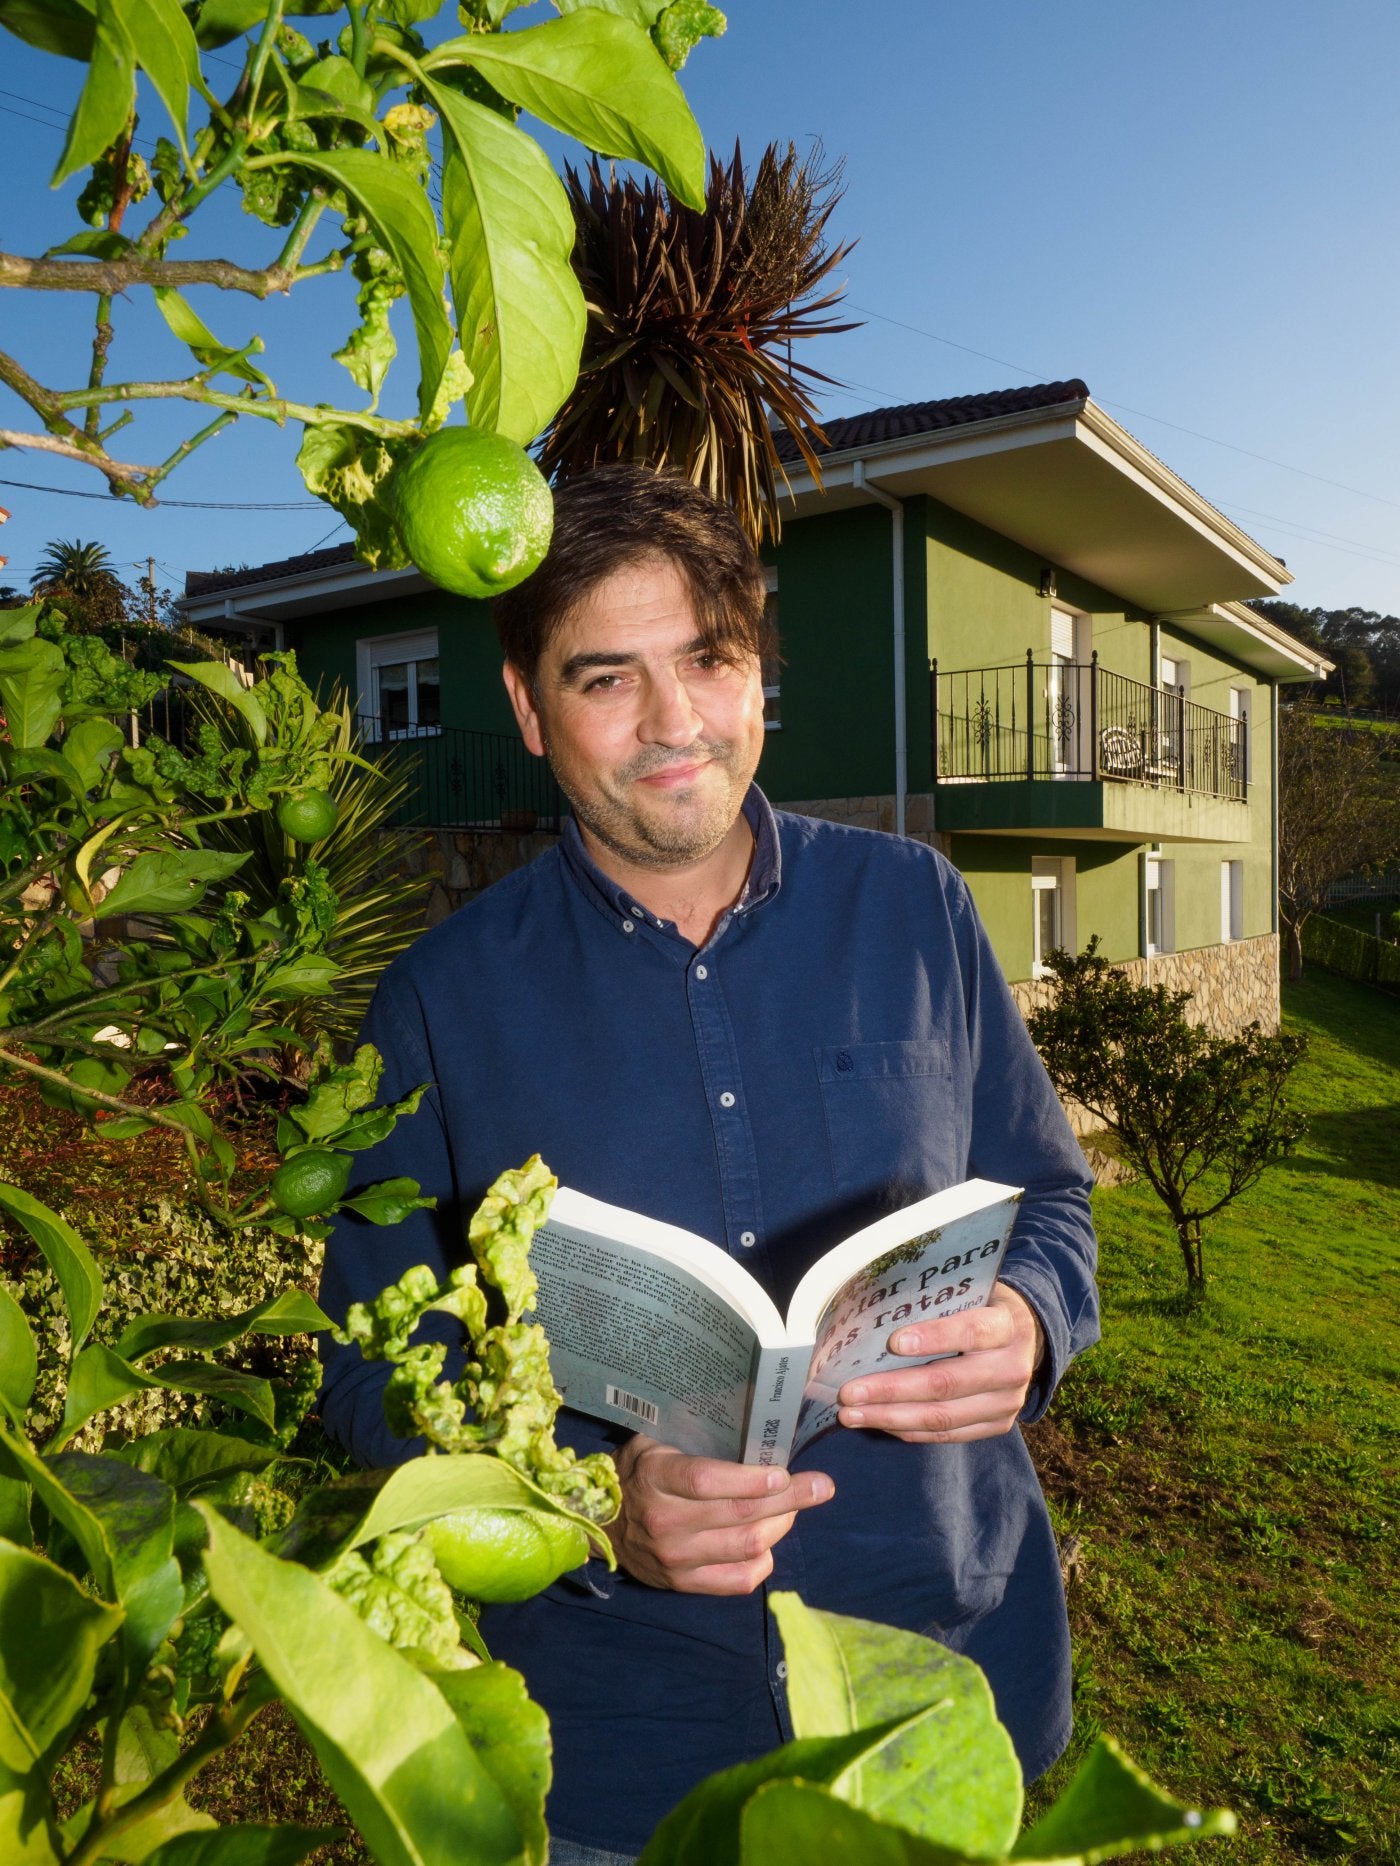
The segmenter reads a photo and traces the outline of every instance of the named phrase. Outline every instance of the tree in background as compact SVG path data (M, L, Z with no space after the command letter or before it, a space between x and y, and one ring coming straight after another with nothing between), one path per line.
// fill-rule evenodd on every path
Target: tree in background
M1326 680L1307 690L1313 697L1338 701L1346 708L1378 708L1393 713L1400 711L1400 617L1354 607L1343 610L1309 609L1278 600L1259 600L1249 606L1334 662L1334 669Z
M570 170L567 187L578 230L573 259L589 307L579 379L545 434L539 461L547 475L568 474L619 459L678 469L734 508L756 542L779 531L778 482L786 479L775 445L774 425L792 436L809 470L821 478L811 439L822 440L811 389L833 379L792 357L793 341L854 328L823 316L840 300L840 289L815 294L851 247L827 245L826 226L841 196L841 164L825 166L820 146L804 158L769 144L750 178L738 147L728 168L713 159L702 212L655 183L604 173L595 162L583 177Z
M49 542L31 580L31 590L38 595L54 595L61 590L83 598L120 584L106 547L96 542L55 540Z
M1254 1023L1233 1038L1218 1037L1185 1018L1192 993L1136 984L1098 955L1096 936L1081 955L1056 950L1048 961L1057 986L1053 1003L1035 1010L1027 1022L1057 1091L1076 1100L1118 1137L1123 1154L1165 1203L1177 1232L1190 1294L1205 1294L1202 1227L1292 1148L1305 1124L1285 1101L1286 1080L1305 1054L1305 1039L1288 1035L1268 1036Z
M1309 916L1326 906L1330 887L1344 877L1382 865L1400 856L1400 790L1385 766L1386 735L1380 731L1351 729L1294 705L1280 714L1278 786L1279 829L1278 834L1279 912L1286 939L1288 977L1295 981L1303 975L1302 933Z

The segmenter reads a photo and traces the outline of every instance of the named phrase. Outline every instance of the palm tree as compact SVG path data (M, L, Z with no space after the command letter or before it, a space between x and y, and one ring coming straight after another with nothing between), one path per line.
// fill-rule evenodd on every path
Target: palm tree
M87 598L121 586L105 547L95 542L54 540L45 545L45 554L31 580L31 590L37 594L51 594L60 589L80 598Z
M842 296L839 289L814 297L817 287L851 249L825 245L825 226L841 195L841 165L825 166L820 144L805 159L769 144L750 181L738 145L728 168L712 157L705 211L687 209L652 180L639 184L593 162L583 178L568 170L567 184L578 227L573 262L589 308L578 383L542 439L540 466L551 478L620 459L676 468L732 505L756 541L779 531L778 480L787 481L774 441L773 424L789 432L809 469L821 478L812 440L823 441L811 389L834 379L792 357L793 340L854 328L822 317Z

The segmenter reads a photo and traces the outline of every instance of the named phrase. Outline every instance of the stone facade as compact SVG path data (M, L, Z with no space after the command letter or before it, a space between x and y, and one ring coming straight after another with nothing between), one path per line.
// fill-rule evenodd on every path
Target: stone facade
M1253 1021L1271 1035L1280 1028L1279 936L1271 934L1218 946L1136 959L1115 967L1135 983L1161 985L1171 991L1191 991L1192 999L1184 1008L1186 1018L1220 1036L1233 1036ZM1054 981L1018 981L1010 987L1024 1017L1053 997ZM1066 1098L1065 1105L1072 1127L1081 1140L1099 1130L1102 1125L1079 1104ZM1086 1146L1086 1151L1100 1183L1117 1183L1113 1157Z
M775 802L776 808L798 814L893 834L895 818L895 798L892 792L874 795ZM933 830L933 797L931 793L911 793L906 796L906 837L947 852L947 840Z
M430 829L421 831L389 832L385 837L390 864L416 876L431 877L424 923L430 929L475 895L541 854L557 837L554 832L539 830L517 832Z
M1114 966L1134 983L1165 986L1170 991L1191 991L1192 1000L1185 1008L1185 1017L1219 1035L1232 1037L1252 1021L1272 1035L1280 1026L1279 936L1270 934L1190 951L1135 959ZM1023 1015L1051 1000L1053 981L1021 981L1011 986Z

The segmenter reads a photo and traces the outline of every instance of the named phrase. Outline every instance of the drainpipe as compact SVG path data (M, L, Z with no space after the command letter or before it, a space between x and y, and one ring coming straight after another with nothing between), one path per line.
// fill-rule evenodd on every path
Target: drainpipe
M1279 903L1279 740L1280 736L1279 713L1280 683L1276 678L1270 684L1270 707L1271 807L1271 881L1272 931L1276 937L1280 929Z
M894 660L895 762L895 835L903 836L906 830L907 767L908 753L906 701L904 571L903 566L903 505L901 501L867 479L864 461L853 462L852 484L892 513L892 577L893 599L892 635Z

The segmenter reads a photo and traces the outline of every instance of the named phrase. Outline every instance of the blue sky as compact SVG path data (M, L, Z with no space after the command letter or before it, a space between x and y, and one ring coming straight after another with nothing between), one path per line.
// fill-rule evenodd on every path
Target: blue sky
M895 0L863 8L822 0L733 3L727 37L695 52L682 78L710 145L727 157L737 135L751 161L769 140L822 143L846 167L846 192L831 231L859 242L842 270L858 331L806 347L808 358L847 385L823 400L825 414L1079 375L1107 411L1294 570L1293 601L1400 613L1400 354L1397 350L1400 12L1391 0L1156 0ZM279 557L347 536L329 508L310 508L292 462L300 431L240 422L167 482L169 499L302 507L283 510L156 509L0 486L8 580L23 585L50 538L102 541L128 576L153 555L161 582L177 588L186 569ZM46 187L80 68L33 54L6 35L0 60L0 246L31 254L70 232L74 182L57 198ZM326 280L270 305L204 289L194 302L222 337L268 339L267 368L288 395L341 401L357 392L327 354L350 328L347 285ZM77 295L4 293L0 342L47 384L67 386L86 374L87 306ZM113 366L133 375L177 373L182 352L133 308L120 318ZM232 192L208 238L196 232L184 248L265 263L272 236L244 216ZM98 476L41 453L0 451L0 479L101 494ZM159 459L185 422L156 410L129 428L130 458ZM13 396L0 390L0 427L36 425ZM405 356L398 390L406 401L417 373Z

